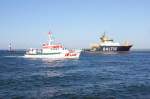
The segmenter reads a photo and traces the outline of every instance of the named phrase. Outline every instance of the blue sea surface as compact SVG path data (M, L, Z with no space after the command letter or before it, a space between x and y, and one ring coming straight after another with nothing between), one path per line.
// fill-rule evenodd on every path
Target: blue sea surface
M80 59L76 59L72 60L68 59L61 60L41 59L30 59L22 57L24 53L23 51L13 52L4 51L0 51L0 99L150 99L150 51L134 51L123 53L111 53L107 54L97 53L92 53L82 52Z

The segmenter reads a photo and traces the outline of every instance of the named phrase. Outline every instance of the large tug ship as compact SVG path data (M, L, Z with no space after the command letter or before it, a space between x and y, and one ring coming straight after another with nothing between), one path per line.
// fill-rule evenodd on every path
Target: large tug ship
M100 36L100 43L92 44L90 49L87 51L100 51L104 52L119 51L129 51L130 49L133 45L128 43L129 42L125 42L122 46L120 43L116 42L115 43L113 39L109 39L105 34L105 32L102 36L101 38Z
M78 49L72 50L71 50L64 48L61 44L57 44L55 43L53 37L52 39L52 34L50 31L48 34L49 38L49 42L42 45L42 49L34 49L30 48L26 53L24 56L27 58L50 58L54 59L61 58L79 58L80 56L81 50L76 50Z

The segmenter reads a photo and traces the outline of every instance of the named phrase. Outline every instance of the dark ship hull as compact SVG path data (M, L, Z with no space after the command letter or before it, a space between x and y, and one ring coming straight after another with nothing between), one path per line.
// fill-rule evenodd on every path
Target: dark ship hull
M113 39L109 39L105 34L104 32L104 34L101 38L100 36L100 43L93 44L90 49L86 49L85 51L97 51L106 52L110 52L125 51L129 51L132 46L132 44L130 44L126 41L123 45L121 45L117 42L113 42L115 41Z
M91 51L102 51L106 52L115 51L129 51L132 46L133 45L128 45L130 46L101 46L97 48L91 49Z

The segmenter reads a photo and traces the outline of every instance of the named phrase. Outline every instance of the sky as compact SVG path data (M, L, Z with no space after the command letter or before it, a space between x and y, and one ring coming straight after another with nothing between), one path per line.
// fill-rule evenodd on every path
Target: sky
M47 35L49 31L51 31L56 41L62 43L65 47L70 48L88 48L91 43L99 43L99 37L105 32L109 37L114 39L114 41L122 43L127 41L134 45L132 49L150 49L150 0L0 0L0 49L8 49L9 42L12 43L12 47L16 49L33 48L40 48L42 44L48 41L48 37Z

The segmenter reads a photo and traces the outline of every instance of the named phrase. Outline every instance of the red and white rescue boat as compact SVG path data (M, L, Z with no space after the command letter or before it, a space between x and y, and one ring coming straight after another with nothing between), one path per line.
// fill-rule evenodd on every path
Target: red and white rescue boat
M52 40L52 35L49 31L48 36L49 34L49 42L42 45L42 49L34 49L30 48L26 53L24 56L27 58L50 58L54 59L63 58L79 58L80 56L81 50L76 50L78 49L72 50L70 50L65 48L60 44L55 44L53 38Z

